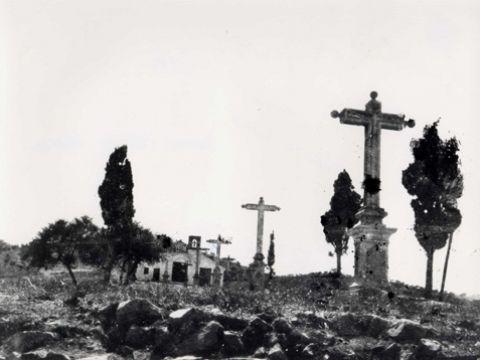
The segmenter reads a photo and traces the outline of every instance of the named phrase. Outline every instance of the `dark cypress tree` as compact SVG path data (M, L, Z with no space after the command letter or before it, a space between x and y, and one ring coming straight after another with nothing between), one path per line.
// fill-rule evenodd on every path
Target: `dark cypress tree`
M267 264L269 268L269 279L272 280L275 274L273 267L275 263L275 250L274 235L273 230L270 236L270 242L267 259Z
M458 155L459 148L457 140L453 138L444 141L439 137L437 128L438 121L424 128L423 137L412 141L411 145L414 160L403 172L402 182L409 194L415 197L411 202L415 217L415 224L414 228L416 237L420 244L424 248L427 258L426 281L425 289L427 297L431 297L433 285L433 268L434 252L444 247L448 239L461 222L461 214L457 207L457 199L461 197L463 190L463 178L459 168L460 163Z
M133 204L133 182L131 166L127 156L127 146L123 145L113 151L106 166L104 179L98 190L103 219L107 228L108 251L108 255L105 267L105 281L109 282L112 269L121 253L127 251L129 239L131 238L133 229L132 225L135 212Z
M348 239L347 230L353 227L358 221L355 215L359 211L361 203L361 196L355 192L351 179L347 171L343 170L338 176L334 183L334 194L331 199L330 204L330 208L321 218L321 222L325 236L327 242L334 246L337 262L337 273L341 274L341 256L345 253L348 248Z

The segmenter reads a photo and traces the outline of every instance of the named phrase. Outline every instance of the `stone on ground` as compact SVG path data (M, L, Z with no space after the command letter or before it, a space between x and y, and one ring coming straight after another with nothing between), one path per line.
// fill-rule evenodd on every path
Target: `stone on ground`
M292 330L292 326L290 322L287 320L283 318L278 318L274 320L272 324L273 328L277 333L290 334Z
M115 324L116 320L116 314L119 303L113 303L99 309L97 312L97 316L100 321L101 324L103 329L107 330Z
M324 315L321 313L310 311L303 312L297 313L294 319L292 319L292 323L297 326L306 326L318 329L327 329L330 325L329 321L325 319Z
M116 313L116 320L119 325L124 328L128 328L133 325L142 326L147 326L152 324L156 321L163 318L162 310L145 299L134 299L123 302L119 304Z
M276 313L271 310L268 310L264 312L259 314L258 315L257 317L263 320L269 324L271 324L278 316Z
M49 330L59 335L64 338L70 338L78 336L87 336L91 333L85 328L80 326L70 324L63 320L56 320L47 323L46 326Z
M335 344L336 340L335 336L327 331L322 329L320 330L313 330L309 331L308 335L312 340L312 342L316 343L323 346L331 346Z
M439 358L440 353L442 349L442 346L438 341L430 339L421 339L419 344L414 354L416 359L435 359Z
M206 318L210 320L214 320L218 322L223 326L225 330L239 331L244 329L248 324L248 320L241 318L225 314L218 308L208 309L208 310L204 311Z
M113 353L108 353L104 354L99 354L86 357L79 358L76 360L124 360L121 356Z
M327 349L324 354L324 359L333 360L358 360L358 357L355 352L350 349L343 348L337 347L336 346Z
M433 330L424 326L419 323L406 319L402 319L395 324L387 331L387 335L393 339L397 341L404 342L419 342L423 338L428 337L434 334Z
M222 344L224 333L224 329L221 324L215 321L212 321L205 325L197 336L197 342L196 349L199 354L208 354L218 350Z
M314 358L318 356L320 350L320 346L317 344L311 343L309 344L303 348L301 355L301 358L304 359L310 359Z
M262 346L255 350L254 354L253 352L253 357L258 358L265 358L267 356L267 352L265 348Z
M23 353L20 357L21 360L70 360L70 357L66 355L58 353L53 352L49 352L45 350L36 350L38 351L26 352L28 353Z
M58 339L58 338L55 334L50 332L36 331L23 331L15 334L6 340L5 345L9 350L18 352L22 353L31 351L47 345L52 343Z
M273 347L272 347L268 353L268 359L271 360L288 360L287 356L286 355L279 344L278 344Z
M134 325L127 331L125 338L125 344L135 349L141 349L153 344L155 340L155 329L151 328L144 328Z
M392 344L378 346L374 347L371 352L375 359L382 360L398 360L400 359L401 347L396 343L390 343Z
M174 342L174 346L171 342L166 344L166 348L156 346L152 355L152 360L162 358L161 356L166 354L178 356L193 355L197 356L210 355L220 350L223 340L224 331L222 326L217 321L211 321L202 327L199 331L188 336L181 337L177 339L173 335Z
M168 318L168 325L169 331L173 334L176 339L181 339L194 333L198 331L202 324L207 318L205 313L195 308L187 308L183 309L177 310L171 313Z
M165 326L155 326L154 324L153 328L154 332L153 337L154 335L154 339L153 342L155 346L164 346L171 341L171 335L167 327Z
M338 335L348 337L366 336L377 337L386 331L390 327L392 326L392 322L388 320L375 315L365 315L349 313L338 313L331 320L331 324L332 328Z
M234 332L230 331L225 331L224 334L223 345L225 354L229 356L236 355L240 355L244 353L245 349L240 335Z
M293 329L287 336L286 334L287 340L287 344L291 347L292 347L299 344L302 345L306 345L310 343L311 343L311 339L308 335L301 331L297 329Z
M7 317L0 317L0 345L3 341L3 340L18 332L32 330L42 328L41 324L39 323L37 319L33 320L30 316L20 315L10 315Z
M267 333L271 331L272 327L268 323L261 319L257 317L257 318L253 319L249 324L244 330L242 334L242 340L247 350L248 351L252 351L256 348L260 346L264 341Z

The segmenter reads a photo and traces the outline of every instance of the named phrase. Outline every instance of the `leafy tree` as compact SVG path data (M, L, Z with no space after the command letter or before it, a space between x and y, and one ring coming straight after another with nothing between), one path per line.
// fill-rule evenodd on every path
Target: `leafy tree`
M240 264L241 263L229 257L221 259L221 265L225 268L224 275L224 285L229 283L234 282L244 281L246 277L246 268Z
M438 121L424 128L423 137L412 141L411 145L414 161L403 172L402 181L409 194L415 197L411 202L415 217L415 224L414 228L416 237L420 244L424 248L427 258L426 283L425 288L427 297L430 297L432 292L434 251L444 247L449 237L460 224L462 218L457 206L457 200L461 197L463 190L463 177L460 170L459 151L458 141L454 138L443 140L438 135Z
M20 255L20 249L18 245L11 245L4 241L0 239L0 276L19 275L19 271L23 270L25 266L21 260Z
M79 219L76 219L70 223L64 220L58 220L42 229L23 252L22 258L28 262L30 267L43 268L47 269L59 264L63 265L67 270L71 278L74 285L77 286L77 281L73 271L78 262L79 254L82 250L86 252L89 243L96 236L98 229L92 222L90 218L85 216Z
M135 222L133 225L132 236L128 241L128 246L120 255L122 262L122 266L126 272L124 283L127 284L132 281L136 280L135 275L139 264L143 262L152 263L159 261L164 250L164 244L169 242L169 239L171 244L171 239L165 235L161 235L157 237L149 230L143 227L139 224Z
M173 242L172 238L165 234L160 234L162 235L157 235L157 239L160 243L162 247L163 251L164 250L171 248L173 244Z
M321 216L321 222L325 236L327 242L333 245L336 254L337 262L337 273L341 274L341 256L345 253L348 248L348 237L347 230L353 227L358 221L355 215L360 210L361 200L361 196L355 192L349 175L347 171L343 170L338 176L334 183L334 194L331 199L330 204L330 208L325 214Z
M0 239L0 252L7 251L11 249L11 245L10 245L6 242L4 240Z
M270 236L270 242L267 259L267 264L269 268L269 279L271 280L274 276L275 272L274 271L273 266L275 263L275 250L274 237L274 233L272 232Z
M133 224L132 220L135 213L133 202L133 180L132 176L131 165L127 157L127 145L116 148L110 156L105 169L105 177L98 190L103 219L107 228L105 235L107 239L108 249L107 258L105 266L105 281L109 282L113 267L119 259L120 254L130 247L128 243L133 233Z
M108 246L107 231L105 228L97 228L97 232L91 234L89 241L81 242L78 246L78 258L81 263L92 266L98 267L102 267L105 263L107 259L108 250Z

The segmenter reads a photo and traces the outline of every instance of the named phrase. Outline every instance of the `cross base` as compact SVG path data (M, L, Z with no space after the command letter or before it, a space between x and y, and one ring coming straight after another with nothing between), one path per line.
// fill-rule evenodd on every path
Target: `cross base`
M384 284L388 283L388 250L389 238L397 230L393 228L388 228L380 222L375 223L361 224L354 227L349 231L349 235L353 237L355 246L355 277L357 281L376 284Z
M263 254L261 253L256 253L254 257L254 262L259 262L263 263L264 258L265 258Z
M216 266L214 269L213 274L213 286L217 288L221 287L221 278L222 276L220 267Z
M361 222L361 224L379 224L383 226L382 221L388 214L383 208L376 206L367 206L361 208L356 215Z
M263 291L265 288L266 279L265 270L265 264L263 260L264 258L263 254L257 253L254 258L253 263L249 265L248 270L248 279L251 290L259 290Z

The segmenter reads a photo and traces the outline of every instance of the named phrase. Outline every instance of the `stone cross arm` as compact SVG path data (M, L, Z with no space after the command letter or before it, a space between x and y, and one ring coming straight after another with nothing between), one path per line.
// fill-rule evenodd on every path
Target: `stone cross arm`
M345 109L340 112L334 110L331 115L335 118L339 118L341 123L345 124L363 126L368 126L371 122L372 114L366 111L354 109ZM384 113L378 113L374 115L376 115L379 121L380 125L382 129L393 130L399 131L406 127L413 127L415 123L412 119L405 121L405 115L401 115Z
M207 240L208 243L221 244L229 244L233 243L229 240L224 239L224 238L219 236L217 239L211 239Z
M364 160L364 174L365 180L364 185L369 183L372 179L379 184L380 178L380 166L381 130L394 130L399 131L407 127L414 127L415 121L411 119L405 122L405 115L388 114L382 112L382 104L377 100L378 92L372 91L370 95L370 99L365 106L364 110L346 108L339 112L334 110L331 114L333 118L339 118L340 123L350 125L363 126L365 131ZM364 186L364 208L380 209L379 198L379 186L376 185L371 188ZM363 219L368 219L364 215Z
M218 239L210 239L206 241L209 243L217 244L216 245L216 263L218 267L220 259L221 247L222 245L226 245L231 244L231 241L225 239L219 235L217 238Z
M280 209L280 207L274 205L256 204L246 204L242 205L242 208L251 210L270 211L279 211Z

